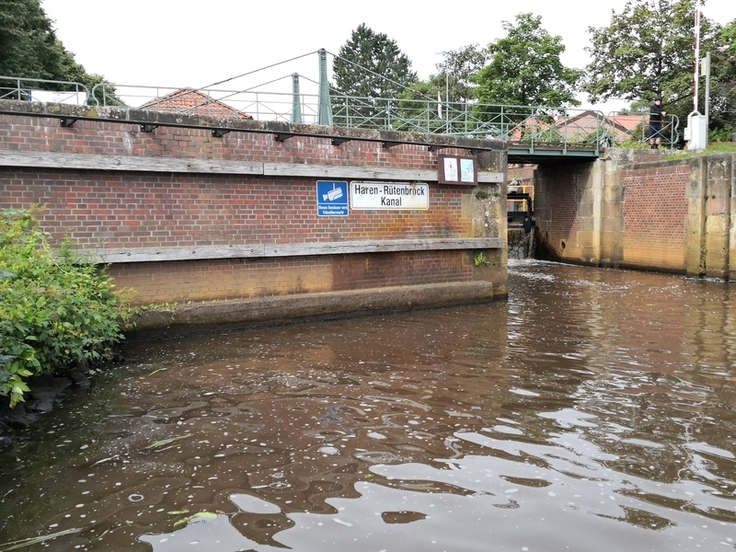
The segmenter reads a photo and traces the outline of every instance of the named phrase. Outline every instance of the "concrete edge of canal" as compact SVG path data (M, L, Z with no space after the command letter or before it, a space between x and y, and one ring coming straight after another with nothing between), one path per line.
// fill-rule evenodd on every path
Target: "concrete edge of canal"
M125 332L127 342L136 342L177 338L220 331L288 323L305 320L345 318L355 316L494 301L494 287L489 281L463 282L389 287L310 294L263 297L181 305L154 309L141 312L133 321L136 326L128 328ZM495 290L495 298L500 298L499 290Z

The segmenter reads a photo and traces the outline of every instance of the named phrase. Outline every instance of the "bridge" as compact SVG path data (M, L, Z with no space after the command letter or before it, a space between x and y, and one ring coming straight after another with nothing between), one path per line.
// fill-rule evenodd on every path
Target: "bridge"
M319 79L314 81L296 73L260 85L243 88L223 88L222 84L238 78L202 88L132 85L103 82L90 89L79 83L0 76L0 99L52 101L48 92L42 89L57 88L66 92L58 96L67 102L85 103L92 106L141 108L188 114L325 126L407 132L414 134L437 134L471 138L499 140L508 145L508 163L544 165L569 164L593 161L608 147L624 143L646 143L647 113L623 115L588 109L542 106L491 105L472 102L453 102L429 98L386 98L346 96L332 90L327 79L326 51L319 50ZM672 115L663 129L665 146L679 141L679 121ZM301 92L302 84L310 86L314 92ZM290 83L290 90L284 89L284 79Z

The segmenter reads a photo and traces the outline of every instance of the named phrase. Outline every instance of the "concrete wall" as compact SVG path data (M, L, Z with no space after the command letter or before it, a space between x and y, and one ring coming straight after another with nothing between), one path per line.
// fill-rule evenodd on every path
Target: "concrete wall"
M27 208L34 204L46 206L41 216L43 227L57 240L68 234L90 255L107 263L118 285L135 289L138 304L257 299L417 286L426 292L404 300L404 305L470 301L506 295L505 208L506 151L503 143L439 136L219 119L137 110L105 109L20 102L0 102L0 208ZM362 181L429 184L428 210L351 210L346 217L321 217L317 215L316 180ZM438 154L473 156L479 168L479 186L438 185ZM449 295L439 291L442 286L454 290ZM156 127L144 133L143 123ZM473 261L482 252L486 262ZM212 129L226 130L218 138Z
M657 270L734 279L736 272L736 215L736 181L734 167L736 155L697 156L693 158L666 160L660 152L628 150L612 150L606 158L594 163L552 168L538 168L534 175L536 207L535 211L539 232L540 252L543 257L591 265Z

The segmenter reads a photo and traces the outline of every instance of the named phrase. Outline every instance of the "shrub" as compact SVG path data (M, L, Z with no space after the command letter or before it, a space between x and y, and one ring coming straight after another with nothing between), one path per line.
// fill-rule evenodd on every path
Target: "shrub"
M85 365L110 358L114 345L123 338L121 328L132 312L124 296L115 291L112 279L105 270L75 254L68 239L59 250L53 250L33 211L23 210L0 210L0 394L8 396L11 408L24 399L24 393L29 392L28 379L36 375L55 373L76 365Z

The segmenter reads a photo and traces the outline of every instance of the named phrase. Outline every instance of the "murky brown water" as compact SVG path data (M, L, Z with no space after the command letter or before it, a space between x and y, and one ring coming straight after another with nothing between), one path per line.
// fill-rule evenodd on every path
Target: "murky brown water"
M238 550L353 551L594 551L735 550L736 538L736 287L722 282L522 261L511 264L509 301L487 305L276 328L131 348L126 365L105 377L87 394L67 400L64 408L45 416L14 449L0 453L0 542L79 529L27 550L234 551Z

